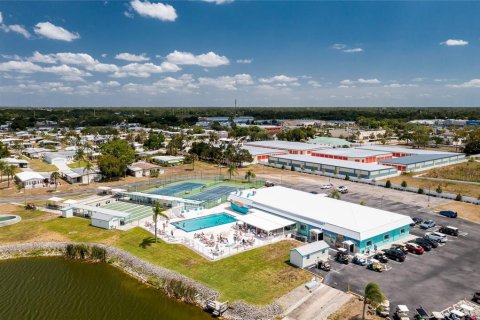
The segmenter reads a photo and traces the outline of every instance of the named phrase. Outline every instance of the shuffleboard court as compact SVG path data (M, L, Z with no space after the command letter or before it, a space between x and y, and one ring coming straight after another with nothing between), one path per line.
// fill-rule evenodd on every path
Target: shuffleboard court
M205 186L205 184L194 182L183 182L181 183L151 190L146 191L146 193L159 195L172 196L179 193L187 191L191 191Z
M192 200L203 201L207 201L216 200L229 195L229 194L237 189L236 187L228 186L219 186L214 188L213 188L197 194L189 197L187 197L187 199Z

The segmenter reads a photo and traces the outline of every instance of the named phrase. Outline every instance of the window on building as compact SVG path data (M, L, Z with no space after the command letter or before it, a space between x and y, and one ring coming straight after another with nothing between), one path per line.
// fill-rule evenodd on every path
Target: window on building
M366 246L372 246L372 241L367 241L366 244Z
M310 255L308 255L307 254L306 259L310 259Z
M384 236L384 240L388 240L390 237L391 236L387 234L385 235Z
M405 232L405 229L401 229L400 232L402 234L406 233Z
M305 231L307 230L307 226L305 224L301 224L300 226L300 230Z

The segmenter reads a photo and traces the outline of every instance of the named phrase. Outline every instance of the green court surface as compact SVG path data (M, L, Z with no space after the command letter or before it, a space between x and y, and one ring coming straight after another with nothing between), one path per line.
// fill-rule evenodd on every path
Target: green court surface
M150 206L142 205L133 203L129 203L121 201L118 201L104 206L102 207L123 212L130 213L128 220L133 221L142 219L153 215L152 207Z

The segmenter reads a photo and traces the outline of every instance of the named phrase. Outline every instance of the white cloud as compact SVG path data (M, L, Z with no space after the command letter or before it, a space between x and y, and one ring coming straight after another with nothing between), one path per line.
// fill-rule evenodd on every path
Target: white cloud
M35 64L29 61L10 61L6 62L0 63L0 72L10 72L27 73L31 73L38 72L42 71L42 67Z
M124 16L126 16L128 18L132 19L134 18L134 14L130 11L124 11Z
M375 78L371 79L368 79L360 78L356 80L350 80L348 79L340 81L341 86L342 85L346 85L346 86L354 84L380 84L381 82L381 81Z
M218 5L231 3L235 1L233 0L202 0L202 1L210 3L214 3Z
M333 49L340 50L344 49L348 46L344 44L337 43L335 44L334 44L331 46Z
M229 60L227 57L218 55L213 52L209 52L205 54L195 55L189 52L183 52L174 50L176 51L171 53L166 56L166 60L174 64L181 65L196 65L204 67L215 67L223 65L229 65Z
M319 88L323 86L317 81L313 80L309 80L308 83L311 86L315 88Z
M52 55L44 55L37 51L35 51L32 56L32 57L29 58L30 61L41 63L45 63L52 64L56 63L56 58Z
M147 17L161 20L162 21L175 21L177 17L176 11L174 7L170 5L161 3L152 3L147 1L134 0L130 2L131 7L140 15L144 17Z
M147 54L142 53L144 54L137 55L129 53L120 53L115 56L115 59L128 61L131 62L141 62L148 61L151 59L145 55Z
M236 63L241 64L249 64L253 62L253 59L238 59L237 58Z
M465 46L469 44L469 42L464 40L458 39L449 39L445 41L440 43L441 45L450 46Z
M123 86L123 90L133 93L146 93L152 95L156 95L168 92L169 91L187 93L191 93L199 87L195 82L195 80L192 75L188 74L184 74L178 78L168 77L163 78L155 82L148 84L129 83Z
M49 22L40 22L35 25L34 32L39 35L51 39L65 41L70 42L81 37L77 32L71 32L61 27L55 25Z
M278 75L268 78L261 78L260 77L259 82L264 83L292 83L297 81L299 79L296 77L291 77L284 75Z
M3 23L3 16L1 11L0 14L0 24Z
M106 53L102 53L101 56L102 58L106 58L107 56L107 54Z
M90 71L106 73L107 72L116 72L120 69L116 65L112 64L107 64L101 63L88 54L84 53L75 53L65 52L53 54L42 54L35 50L32 57L29 58L30 61L41 63L46 63L53 64L58 62L59 63L70 65L79 65L85 68Z
M394 88L411 87L418 87L418 85L416 84L406 84L396 83L393 83L389 84L383 86L386 88Z
M232 76L222 76L215 78L200 77L198 80L198 84L206 86L212 86L220 89L231 90L236 90L240 86L246 86L254 84L252 77L248 74L239 74Z
M363 49L359 47L351 48L350 49L348 45L345 44L338 43L331 45L331 48L341 51L345 53L359 53L364 51Z
M365 51L361 48L349 48L351 49L346 49L342 50L343 52L348 53L357 53Z
M480 88L480 79L473 79L466 82L459 84L452 84L446 85L447 87L454 88Z
M6 32L10 32L11 31L19 34L23 36L28 39L32 36L31 35L23 26L17 24L13 25L8 25L2 24L0 27L0 28Z
M182 69L176 65L169 62L163 62L160 66L152 63L146 63L142 64L138 63L132 63L121 67L118 72L115 72L111 77L118 78L124 78L129 76L133 77L148 78L151 74L171 72L176 72Z

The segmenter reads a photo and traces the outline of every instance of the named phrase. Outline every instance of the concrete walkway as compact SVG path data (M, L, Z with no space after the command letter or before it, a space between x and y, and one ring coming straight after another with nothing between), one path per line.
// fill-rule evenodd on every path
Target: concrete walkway
M328 316L335 312L351 299L350 295L344 292L323 284L320 284L315 290L299 300L285 312L284 320L323 320L328 318Z

